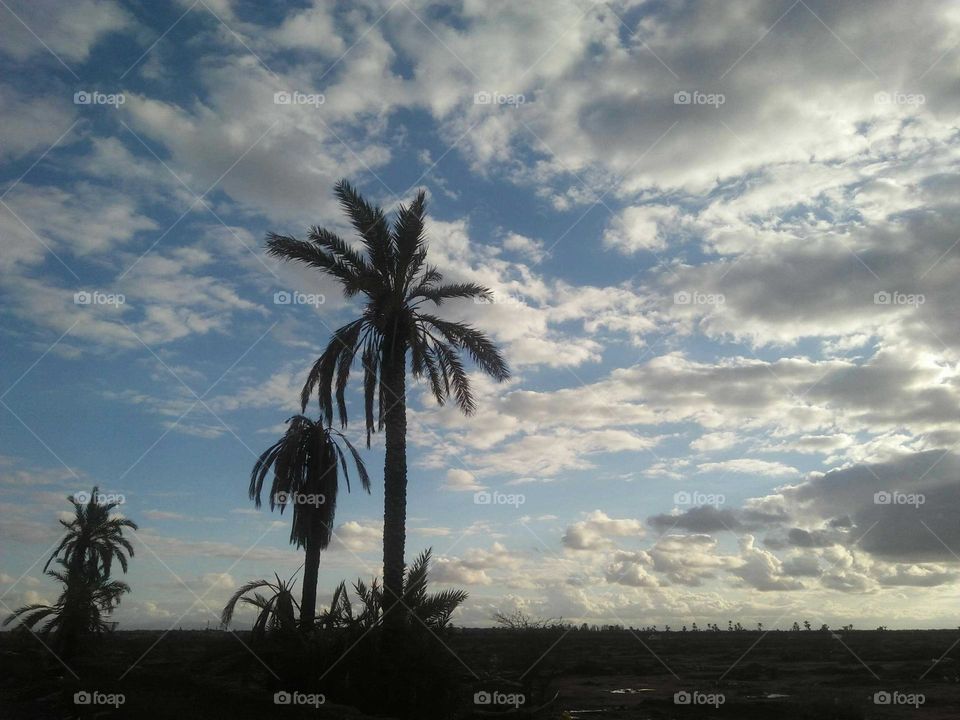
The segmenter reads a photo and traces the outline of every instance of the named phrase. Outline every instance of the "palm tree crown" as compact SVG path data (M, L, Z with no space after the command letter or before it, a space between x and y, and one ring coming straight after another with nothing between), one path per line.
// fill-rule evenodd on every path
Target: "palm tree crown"
M86 503L81 503L82 498L71 496L67 498L74 505L74 515L69 521L59 520L68 531L43 567L46 571L51 562L61 554L65 565L72 568L84 566L90 576L102 572L104 579L109 578L113 560L118 560L125 574L128 567L128 554L131 558L135 554L132 545L123 535L124 528L137 529L137 524L126 518L109 515L118 503L100 503L99 489L95 486Z
M447 321L423 310L426 302L439 306L447 299L464 298L490 299L491 291L475 283L444 283L439 269L426 264L427 246L424 230L426 196L422 189L409 206L401 205L391 228L382 210L367 203L345 179L335 186L336 195L363 243L364 252L360 252L333 232L319 227L311 227L306 241L270 232L266 246L270 255L314 267L339 279L346 297L366 296L362 316L336 330L322 355L312 367L300 399L304 410L314 389L318 388L319 404L328 424L332 423L334 391L341 424L348 422L344 394L354 359L360 352L364 375L365 410L368 446L371 432L383 428L385 412L395 399L381 381L389 363L410 349L414 378L426 377L439 404L452 396L464 413L471 414L476 408L461 356L465 351L480 368L500 382L510 377L508 367L493 343L481 332L464 323Z
M261 505L261 497L264 481L272 468L274 472L269 499L270 510L280 507L281 514L289 504L293 515L290 542L301 549L315 532L321 550L329 545L335 513L340 469L350 490L350 480L346 455L338 443L338 439L346 445L354 460L363 489L370 493L370 479L364 464L355 448L342 434L301 414L288 419L288 428L283 437L260 455L251 472L249 494L258 509Z

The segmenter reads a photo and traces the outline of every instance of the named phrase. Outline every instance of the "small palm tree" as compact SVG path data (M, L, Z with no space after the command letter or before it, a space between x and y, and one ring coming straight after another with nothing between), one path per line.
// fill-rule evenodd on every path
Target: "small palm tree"
M15 609L3 622L4 627L17 618L22 626L31 629L42 623L40 634L44 636L54 632L59 653L65 657L70 657L76 652L76 644L81 636L88 633L99 634L110 628L110 623L105 619L118 605L122 595L130 592L129 586L123 582L109 579L101 573L90 574L70 567L62 560L58 558L57 563L63 570L50 570L45 573L62 584L62 590L55 604L32 604Z
M441 630L447 627L453 612L469 597L465 591L457 589L427 594L431 548L421 553L407 570L404 580L402 598L403 608L394 613L413 627L422 625L434 630ZM359 578L354 586L361 610L356 616L343 581L336 589L329 609L321 615L321 626L330 628L354 627L365 631L381 622L384 616L384 596L378 580L374 578L369 589Z
M74 516L69 521L59 520L67 532L44 565L44 571L63 585L61 595L53 605L35 604L19 608L5 620L4 625L19 617L22 626L30 628L45 620L43 633L56 632L56 643L63 657L73 656L81 635L102 632L109 624L102 618L111 612L119 602L120 596L130 590L125 583L110 580L111 564L117 559L125 573L128 567L128 556L134 556L133 547L123 535L124 529L138 529L133 521L111 514L117 503L100 503L99 489L95 486L88 498L72 495L67 498L74 506ZM56 562L63 570L47 570L52 562Z
M293 505L290 542L305 551L304 576L300 606L302 627L306 630L312 629L315 617L318 574L321 551L327 548L331 540L339 485L338 467L342 470L349 492L350 480L346 455L338 442L344 443L351 455L363 487L369 494L370 488L369 476L358 452L342 434L301 414L288 419L288 429L281 439L262 453L254 465L250 478L249 495L260 508L263 484L271 469L274 473L269 498L270 510L279 507L281 514L288 505Z
M293 577L285 581L275 574L275 582L267 579L255 580L244 585L235 592L222 611L221 624L225 629L231 622L238 603L249 605L257 609L258 613L252 628L252 641L257 642L263 640L268 632L277 633L293 637L296 633L297 623L297 615L301 609L294 598L293 593L295 582ZM269 590L269 593L255 592L261 589Z
M311 369L300 398L304 412L314 389L318 390L319 406L328 425L332 422L334 393L342 426L347 424L345 392L353 362L359 353L364 372L363 389L368 447L372 431L385 428L383 565L384 588L390 608L403 591L407 475L406 464L406 376L408 351L414 378L426 378L439 404L452 397L466 415L476 408L461 354L466 353L481 370L501 382L509 377L509 369L496 347L483 333L466 324L445 320L424 310L425 302L439 307L447 299L491 299L491 290L474 283L444 283L440 270L428 265L425 233L426 199L421 190L409 206L401 205L391 227L382 209L369 204L346 180L339 181L334 192L362 242L362 253L331 231L318 227L310 228L307 241L273 233L267 236L267 251L271 256L313 267L340 280L346 297L365 296L362 316L335 331L327 347Z
M104 578L109 578L113 560L118 560L125 574L128 567L128 556L134 556L134 548L123 535L124 528L136 530L139 526L131 520L111 514L118 503L100 503L98 487L94 487L86 502L81 501L85 498L72 496L67 497L74 507L74 516L70 521L60 520L67 532L44 566L45 572L53 560L61 556L66 566L78 572L83 566L89 575L102 574Z

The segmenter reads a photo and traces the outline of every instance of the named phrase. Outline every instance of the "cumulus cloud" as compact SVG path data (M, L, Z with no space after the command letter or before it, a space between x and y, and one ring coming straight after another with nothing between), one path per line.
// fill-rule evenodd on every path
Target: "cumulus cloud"
M592 550L602 547L611 545L613 538L629 536L638 538L643 536L645 531L641 522L635 519L620 519L612 518L602 511L596 510L586 514L585 519L577 522L567 528L562 540L564 546L573 550Z

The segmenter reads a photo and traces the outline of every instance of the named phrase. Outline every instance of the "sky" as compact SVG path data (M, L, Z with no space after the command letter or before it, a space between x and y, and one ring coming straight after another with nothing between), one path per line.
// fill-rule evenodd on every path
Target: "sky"
M331 189L343 177L390 212L421 188L428 192L430 259L451 281L476 281L493 289L493 303L445 303L443 313L484 330L501 346L514 374L502 385L475 374L476 415L436 405L423 383L409 387L407 558L433 547L432 584L470 592L454 623L488 626L495 611L626 626L744 623L953 628L960 608L960 334L960 207L955 169L960 158L960 5L933 1L731 0L721 3L618 0L271 2L240 1L2 0L0 29L0 612L57 596L42 568L70 507L65 496L97 486L137 523L127 596L115 616L123 628L214 627L225 599L247 579L295 574L303 556L288 543L289 519L247 499L249 469L299 409L299 387L331 333L359 310L328 277L266 257L262 242L269 231L302 236L314 224L351 236ZM372 494L341 492L334 541L321 560L319 600L325 606L338 582L380 575L383 436L361 451L374 478ZM364 445L359 398L352 393L349 439Z

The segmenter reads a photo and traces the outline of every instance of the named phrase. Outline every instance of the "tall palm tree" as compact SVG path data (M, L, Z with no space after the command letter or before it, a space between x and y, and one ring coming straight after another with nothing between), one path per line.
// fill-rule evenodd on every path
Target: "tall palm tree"
M288 429L281 439L262 453L254 465L250 478L249 497L260 507L263 484L270 470L274 471L269 500L271 510L279 506L281 514L288 505L293 505L290 542L305 551L304 577L301 595L301 625L306 631L313 627L316 610L316 598L320 553L328 547L331 539L339 485L338 463L350 491L350 480L346 456L338 441L342 441L351 454L363 487L369 494L370 480L364 464L355 448L341 433L303 415L297 415L288 420Z
M124 528L136 530L139 526L131 520L110 514L118 503L100 503L99 488L95 487L84 504L84 498L71 495L67 499L74 505L74 516L68 521L58 521L68 530L44 566L45 572L54 559L62 556L64 563L70 570L95 575L101 572L105 579L109 579L113 560L118 560L125 574L128 566L127 554L131 557L135 554L132 545L123 535Z
M385 428L384 510L383 562L384 566L384 589L389 609L403 591L407 476L406 463L406 365L409 351L413 377L426 378L436 399L441 405L451 396L464 413L471 414L476 408L461 354L466 353L480 369L500 382L510 377L508 367L496 347L483 333L466 324L445 320L425 311L424 303L440 306L447 299L491 298L491 290L474 283L444 283L439 269L426 264L428 246L425 235L425 193L421 190L409 206L401 205L391 226L380 208L370 205L345 179L335 185L335 194L361 241L362 252L330 230L317 227L310 228L307 241L273 233L267 235L267 254L313 267L340 280L346 297L365 296L361 317L336 330L326 348L311 370L300 397L304 411L313 391L317 388L320 408L328 424L332 422L334 392L342 426L348 421L344 394L352 365L359 352L364 374L364 402L368 447L372 431ZM386 623L398 629L403 621L393 612Z

